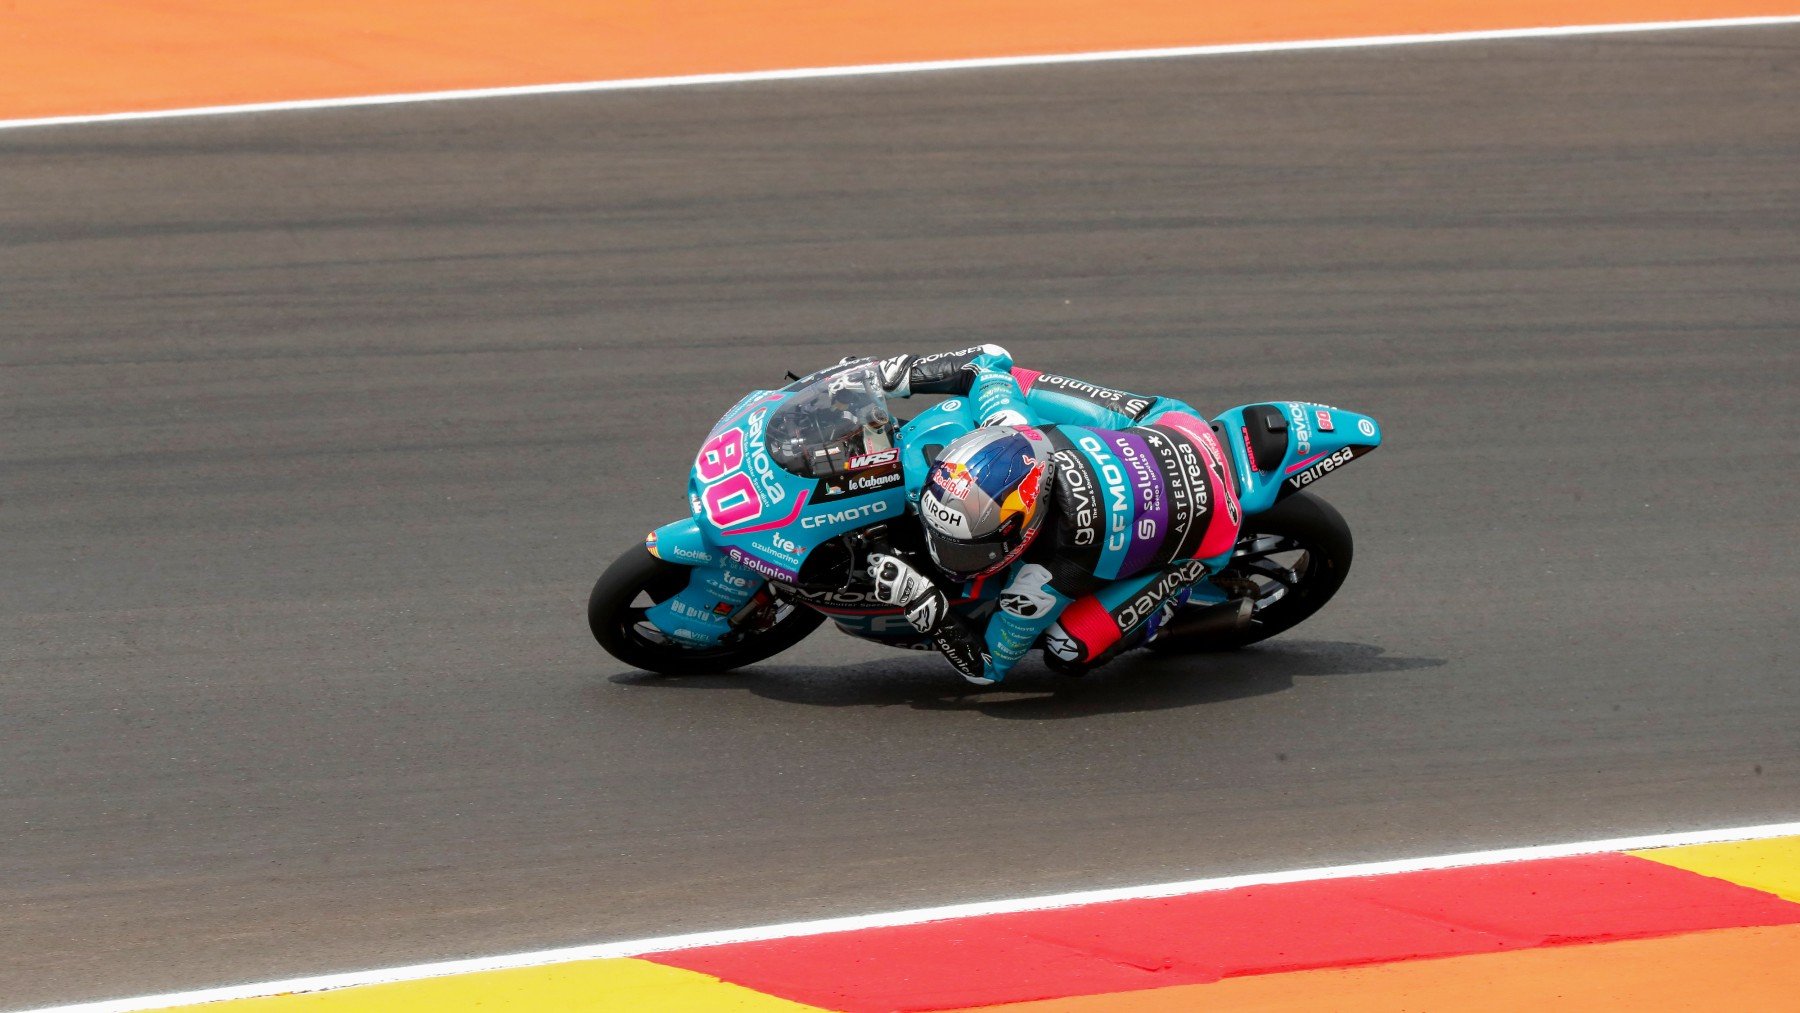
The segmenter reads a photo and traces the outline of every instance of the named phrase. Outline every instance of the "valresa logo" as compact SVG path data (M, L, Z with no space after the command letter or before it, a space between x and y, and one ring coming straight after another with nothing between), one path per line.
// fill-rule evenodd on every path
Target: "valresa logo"
M1287 479L1288 484L1295 489L1300 489L1340 466L1348 463L1355 457L1355 448L1346 447L1319 461L1303 471Z
M803 517L800 522L802 528L818 528L867 519L887 513L891 507L887 502L880 500L839 510L824 512Z

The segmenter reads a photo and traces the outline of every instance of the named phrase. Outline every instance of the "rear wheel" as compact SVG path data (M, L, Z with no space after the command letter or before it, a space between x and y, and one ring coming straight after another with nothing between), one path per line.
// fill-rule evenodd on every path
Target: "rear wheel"
M721 672L762 661L796 645L820 625L824 617L811 609L777 598L765 606L766 614L751 618L738 629L751 631L732 642L709 648L688 647L662 637L645 619L646 609L673 596L687 586L692 568L660 560L639 544L620 556L595 583L588 605L588 623L597 642L615 658L636 668L665 674L684 675Z
M1245 520L1232 560L1211 582L1236 598L1249 598L1253 607L1249 618L1241 627L1188 637L1168 636L1153 642L1150 649L1174 652L1227 650L1245 646L1289 630L1312 616L1332 598L1345 581L1353 557L1353 541L1349 527L1335 507L1306 491L1288 496L1270 510Z

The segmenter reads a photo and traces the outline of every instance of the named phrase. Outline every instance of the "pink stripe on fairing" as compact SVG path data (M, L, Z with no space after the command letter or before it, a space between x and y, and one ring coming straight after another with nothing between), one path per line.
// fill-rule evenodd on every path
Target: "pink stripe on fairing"
M1215 507L1212 511L1207 530L1192 558L1205 560L1229 551L1236 545L1240 527L1240 523L1232 519L1233 510ZM1229 489L1214 489L1221 497L1228 497L1233 495Z
M1153 424L1166 425L1177 430L1196 442L1204 439L1201 433L1210 433L1210 426L1203 421L1183 412L1169 412L1156 417Z
M1230 466L1231 458L1226 452L1208 422L1183 412L1170 412L1155 418L1153 424L1170 426L1185 435L1198 444L1210 449L1230 482L1232 470Z
M1018 383L1022 392L1028 392L1042 373L1038 371L1015 366L1010 370L1013 376Z
M1167 425L1220 456L1220 469L1226 476L1222 483L1216 483L1212 493L1221 504L1212 510L1207 529L1193 558L1205 559L1223 553L1235 545L1239 526L1232 516L1234 510L1221 508L1223 500L1229 497L1235 500L1235 493L1231 486L1231 470L1216 437L1207 423L1183 412L1171 412L1156 418L1155 424ZM1215 477L1209 467L1208 472L1209 482Z
M807 492L803 490L799 494L793 509L785 518L753 526L742 527L721 531L723 535L739 535L753 533L783 527L793 522L801 512L807 499Z
M1322 452L1299 462L1287 469L1287 474L1292 474L1303 469L1315 462L1328 455L1329 452Z

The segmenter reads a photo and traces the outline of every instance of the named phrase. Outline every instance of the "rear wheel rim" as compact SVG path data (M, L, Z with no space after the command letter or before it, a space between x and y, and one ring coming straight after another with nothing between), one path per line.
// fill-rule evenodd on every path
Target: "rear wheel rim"
M1282 603L1294 601L1303 594L1308 577L1312 575L1314 556L1312 549L1299 539L1290 535L1254 534L1241 541L1229 562L1215 579L1215 583L1229 586L1241 596L1251 598L1253 617Z

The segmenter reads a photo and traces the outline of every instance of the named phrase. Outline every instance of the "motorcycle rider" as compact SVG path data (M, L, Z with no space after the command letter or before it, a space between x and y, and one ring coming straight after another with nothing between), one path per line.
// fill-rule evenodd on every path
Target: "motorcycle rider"
M1183 401L1137 395L1062 376L1015 368L1005 348L985 346L925 357L900 356L878 363L884 389L894 397L922 393L958 394L975 399L983 427L958 438L937 455L917 502L931 563L885 552L871 554L868 567L879 600L899 608L968 681L982 686L999 682L1042 636L1049 657L1079 667L1101 662L1119 649L1153 637L1195 584L1229 560L1242 519L1228 457L1207 421ZM997 612L979 632L950 610L951 590L972 589L991 579L1004 579ZM953 581L948 591L930 569Z

